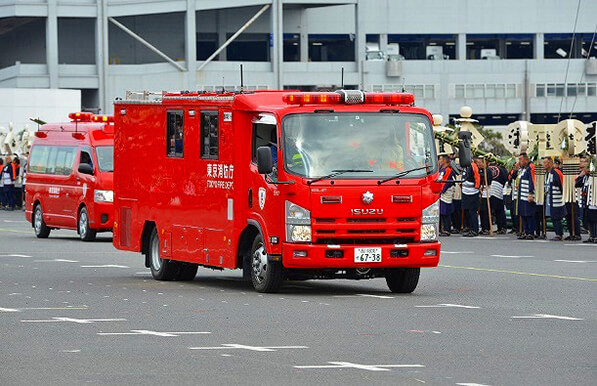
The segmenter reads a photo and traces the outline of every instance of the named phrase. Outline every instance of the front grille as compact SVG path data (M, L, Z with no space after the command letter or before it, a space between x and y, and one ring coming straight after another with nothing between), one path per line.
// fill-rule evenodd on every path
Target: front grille
M321 238L316 241L315 244L336 245L389 245L402 244L413 243L415 240L411 237L405 237L401 238Z
M316 218L315 221L317 223L333 223L335 222L335 218Z
M412 222L416 221L416 218L412 217L401 217L396 219L398 220L396 221L401 222Z
M362 234L375 233L386 233L386 230L380 229L350 229L352 230L347 230L347 233L350 234L359 234L364 233Z
M386 218L347 218L347 222L350 223L373 223L386 222Z

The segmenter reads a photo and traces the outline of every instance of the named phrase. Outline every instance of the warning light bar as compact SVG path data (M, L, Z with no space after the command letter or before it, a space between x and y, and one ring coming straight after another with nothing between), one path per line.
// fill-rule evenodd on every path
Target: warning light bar
M113 115L92 115L91 120L94 122L103 122L105 123L114 122L114 118Z
M363 104L406 105L414 105L414 95L409 93L364 93L360 91L350 90L342 90L338 92L307 92L291 93L283 95L283 101L287 104L305 105L306 104Z
M89 112L73 112L68 115L68 117L72 120L78 122L90 122L93 114Z

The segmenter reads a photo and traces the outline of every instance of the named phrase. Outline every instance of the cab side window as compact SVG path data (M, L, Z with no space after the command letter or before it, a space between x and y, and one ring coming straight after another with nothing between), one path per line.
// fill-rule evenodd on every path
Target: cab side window
M277 151L278 153L276 126L268 124L254 123L253 126L253 135L252 158L253 162L256 162L257 154L257 149L262 146L269 147L272 151L272 157L275 165L277 162Z
M217 160L219 157L219 142L218 119L219 116L218 111L202 111L201 116L201 158L204 159Z
M85 149L86 150L82 150L81 149L79 165L84 163L89 164L93 169L93 162L91 154L89 150Z
M171 111L167 111L167 157L182 158L184 151L184 111L180 110L173 110Z

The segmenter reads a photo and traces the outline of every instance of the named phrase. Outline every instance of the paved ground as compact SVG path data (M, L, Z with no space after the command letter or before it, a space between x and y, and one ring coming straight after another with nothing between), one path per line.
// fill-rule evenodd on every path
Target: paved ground
M139 255L115 251L107 234L94 243L79 242L74 231L56 231L46 240L37 240L21 212L0 212L0 381L1 385L28 384L287 384L485 384L489 385L550 384L596 384L597 372L597 246L534 241L525 243L506 236L468 240L457 237L446 238L440 268L424 270L416 293L399 296L389 293L383 279L368 281L313 281L288 283L279 294L256 294L237 272L216 272L202 268L194 282L154 282Z

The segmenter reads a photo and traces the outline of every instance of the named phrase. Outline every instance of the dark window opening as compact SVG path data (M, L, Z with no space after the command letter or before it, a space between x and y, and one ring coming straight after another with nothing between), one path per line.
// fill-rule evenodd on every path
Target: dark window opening
M354 35L342 34L330 34L328 35L309 35L309 57L310 61L325 61L355 61L355 48Z
M265 62L270 60L270 41L271 37L270 34L261 33L248 33L239 35L227 48L227 61L260 61ZM233 35L232 34L228 34L228 38Z
M300 61L300 35L296 34L284 34L284 46L283 50L284 56L284 61L290 62L291 61Z
M58 18L58 49L59 63L64 64L95 64L95 30L96 24L95 19L85 18Z
M467 35L466 43L467 59L500 59L501 52L500 47L500 40L499 35Z
M584 34L576 34L574 38L574 43L571 50L571 45L573 38L573 34L545 34L544 39L544 58L549 59L581 58L581 52L582 42ZM590 42L590 39L587 46ZM590 34L591 38L592 34Z
M253 162L257 162L257 148L264 146L270 147L272 151L272 155L275 166L277 162L277 155L278 151L277 142L277 136L276 125L267 124L259 123L253 123L253 137L252 158Z
M569 118L569 113L565 114L561 114L558 121L558 113L538 113L536 114L531 114L531 122L538 124L557 124L558 122ZM597 113L592 113L580 112L572 114L571 119L577 119L581 121L586 123L590 122L597 121Z
M167 111L167 157L175 157L182 158L183 156L184 142L184 124L183 120L184 112L181 110Z
M201 113L201 158L206 159L217 160L219 156L219 143L218 120L218 111L205 111Z
M398 44L399 48L399 54L407 60L431 60L456 59L456 44L457 36L455 35L402 35L392 34L388 36L388 44Z
M197 33L196 42L196 56L197 60L206 60L210 56L217 50L218 46L218 37L216 33Z

